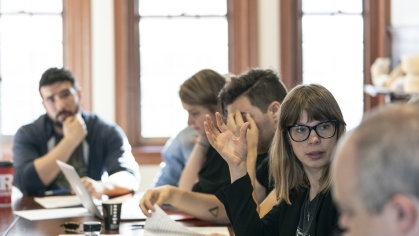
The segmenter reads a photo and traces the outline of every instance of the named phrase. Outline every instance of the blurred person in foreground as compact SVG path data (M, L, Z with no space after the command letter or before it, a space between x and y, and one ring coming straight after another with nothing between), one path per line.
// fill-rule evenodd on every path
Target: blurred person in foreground
M359 126L342 139L338 145L332 167L333 177L333 196L339 207L340 213L339 225L347 231L345 235L364 236L415 236L419 234L419 109L413 105L389 105L368 113Z

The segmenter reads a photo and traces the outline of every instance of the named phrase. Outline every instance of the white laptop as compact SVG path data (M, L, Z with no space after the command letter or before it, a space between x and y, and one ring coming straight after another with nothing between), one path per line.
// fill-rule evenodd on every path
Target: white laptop
M70 183L71 187L80 199L82 203L82 205L97 217L103 219L100 205L100 209L96 206L91 196L81 181L79 176L74 167L65 163L61 161L57 160L57 163L69 183ZM142 212L138 206L138 202L128 200L122 204L121 216L121 220L144 220L147 218ZM138 207L132 207L136 205Z

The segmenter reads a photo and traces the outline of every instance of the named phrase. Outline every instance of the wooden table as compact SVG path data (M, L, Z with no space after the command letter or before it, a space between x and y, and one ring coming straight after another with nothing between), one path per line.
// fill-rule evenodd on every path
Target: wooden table
M67 234L71 235L71 233L66 233L63 227L60 227L64 222L73 221L81 223L79 230L82 230L82 222L89 221L100 221L99 219L93 216L76 217L45 220L32 221L13 215L13 210L25 210L40 209L44 208L34 201L34 197L24 196L20 196L16 197L12 197L12 206L7 208L0 208L0 233L3 235L29 235L33 236L38 235L49 235L56 236L60 234ZM102 230L102 234L120 234L129 236L132 235L143 235L143 229L132 229L132 224L144 224L146 221L121 221L119 230L106 230ZM187 220L179 221L183 226L217 226L213 223L196 219L191 219ZM229 226L230 235L234 235L231 227Z

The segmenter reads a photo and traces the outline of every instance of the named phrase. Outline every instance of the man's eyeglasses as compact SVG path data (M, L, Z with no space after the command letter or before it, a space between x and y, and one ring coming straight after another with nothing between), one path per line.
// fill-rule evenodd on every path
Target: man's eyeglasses
M327 121L321 122L314 126L301 125L299 124L288 126L286 128L292 140L296 142L302 142L308 139L312 130L315 130L316 134L320 137L324 139L326 139L330 138L334 136L336 132L336 127L338 127L339 123L337 120L331 120Z

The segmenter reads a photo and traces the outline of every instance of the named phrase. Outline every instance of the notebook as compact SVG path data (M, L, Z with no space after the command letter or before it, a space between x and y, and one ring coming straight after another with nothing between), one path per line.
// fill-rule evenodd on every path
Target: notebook
M97 218L103 219L102 210L101 212L101 207L96 206L91 196L81 181L79 176L74 167L65 163L61 161L57 160L57 163L67 180L70 184L73 190L80 199L84 208L88 209L88 211L94 214ZM138 206L134 201L130 201L128 200L122 204L121 216L121 220L144 220L147 218L142 212ZM136 205L138 207L132 207Z

